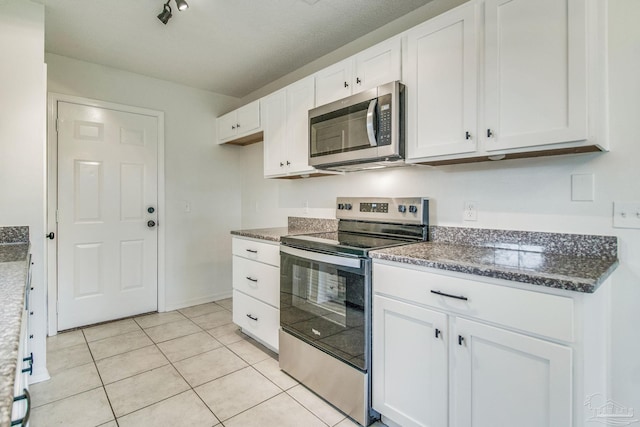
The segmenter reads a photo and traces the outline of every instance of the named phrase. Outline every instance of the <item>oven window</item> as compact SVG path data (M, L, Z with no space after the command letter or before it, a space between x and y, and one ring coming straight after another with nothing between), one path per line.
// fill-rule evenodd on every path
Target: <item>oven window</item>
M365 278L362 270L311 261L289 255L283 255L281 265L281 325L284 330L334 356L362 370L366 370L365 349Z

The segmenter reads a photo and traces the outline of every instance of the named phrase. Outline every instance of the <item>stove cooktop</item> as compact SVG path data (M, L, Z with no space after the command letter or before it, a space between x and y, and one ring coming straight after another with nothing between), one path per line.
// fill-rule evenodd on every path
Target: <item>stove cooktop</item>
M314 233L302 235L288 236L282 238L282 243L286 245L306 249L317 250L327 252L349 254L357 256L367 256L368 251L378 249L414 243L414 240L406 240L352 233L342 232L325 232L321 233Z

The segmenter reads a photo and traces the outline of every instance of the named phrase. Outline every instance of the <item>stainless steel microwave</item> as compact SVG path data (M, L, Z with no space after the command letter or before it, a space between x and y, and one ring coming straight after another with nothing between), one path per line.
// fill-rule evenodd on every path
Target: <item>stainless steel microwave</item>
M405 144L405 86L398 80L313 109L309 111L309 164L315 168L342 171L349 171L403 165Z

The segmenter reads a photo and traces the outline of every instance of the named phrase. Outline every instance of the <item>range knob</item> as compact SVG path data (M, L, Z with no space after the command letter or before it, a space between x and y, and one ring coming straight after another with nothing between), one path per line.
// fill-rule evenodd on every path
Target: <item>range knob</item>
M348 203L346 204L345 205L345 209L347 210L351 210L352 208L352 204Z
M412 213L417 213L418 209L417 206L413 205L410 205L409 208L409 212Z
M338 206L338 210L343 210L345 209L345 205L341 203L339 203Z
M398 205L398 211L401 213L405 213L407 210L406 205Z

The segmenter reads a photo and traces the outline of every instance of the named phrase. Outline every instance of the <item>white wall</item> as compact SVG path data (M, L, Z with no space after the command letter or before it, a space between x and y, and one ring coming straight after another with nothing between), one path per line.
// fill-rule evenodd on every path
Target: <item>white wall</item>
M616 229L612 227L612 202L620 200L640 201L640 51L640 3L636 0L616 0L609 3L611 153L527 159L430 168L422 166L400 169L356 173L340 176L291 181L262 179L262 143L243 148L243 157L248 166L243 177L242 194L242 227L247 228L285 225L287 215L305 215L304 202L309 202L309 216L333 217L335 196L375 196L412 195L432 197L431 220L433 224L443 225L609 235L618 235L620 265L612 280L612 389L610 397L621 404L640 412L640 335L637 331L640 319L640 230ZM595 177L595 202L572 202L570 190L571 174L592 173ZM464 200L475 200L479 209L477 222L462 222Z
M49 91L163 111L165 115L165 194L166 202L165 223L158 225L166 228L166 305L167 310L231 296L231 251L229 230L240 228L240 210L239 148L216 145L215 117L237 105L237 99L136 74L47 53ZM190 202L191 213L185 212L184 203Z
M8 0L0 3L0 128L0 226L29 226L33 266L32 281L34 289L31 301L34 313L31 320L34 338L31 342L34 354L39 355L35 358L34 373L32 379L46 377L44 342L46 334L46 294L44 237L45 233L45 146L44 127L46 106L44 62L44 6L21 0Z

